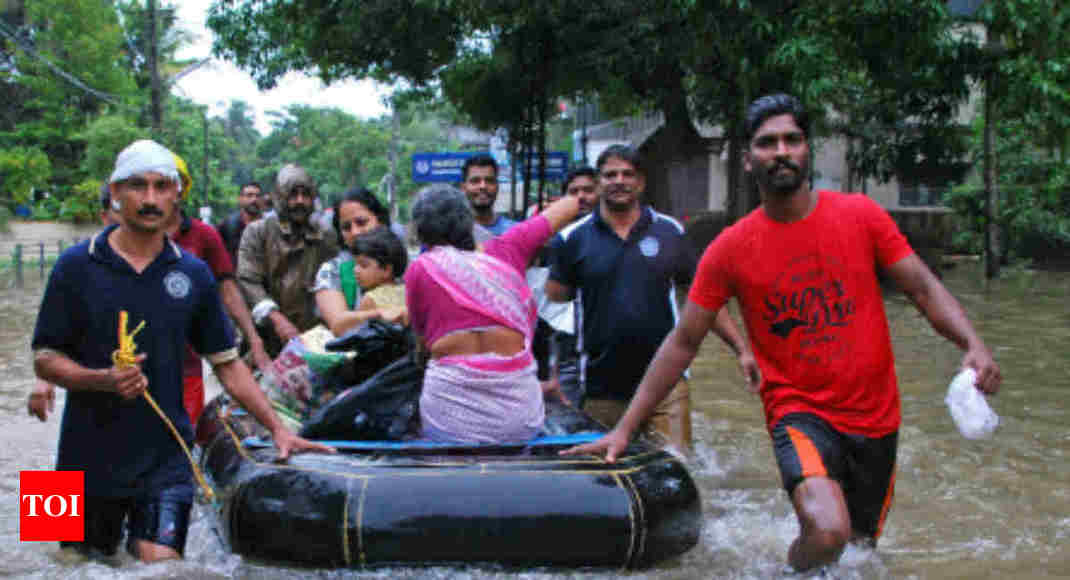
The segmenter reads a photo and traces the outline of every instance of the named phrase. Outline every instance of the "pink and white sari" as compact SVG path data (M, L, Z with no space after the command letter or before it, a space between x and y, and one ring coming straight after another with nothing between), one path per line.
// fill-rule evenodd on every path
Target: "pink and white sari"
M429 361L420 401L422 436L427 439L485 443L527 441L538 434L544 419L544 404L531 347L536 317L535 302L523 276L508 264L490 255L439 246L423 254L420 258L428 274L460 307L478 313L524 335L524 349L512 357L490 353L443 357Z

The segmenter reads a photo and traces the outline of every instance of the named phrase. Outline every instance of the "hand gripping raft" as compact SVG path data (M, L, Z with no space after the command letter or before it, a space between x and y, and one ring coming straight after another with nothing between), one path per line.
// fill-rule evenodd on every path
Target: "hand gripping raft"
M117 368L128 368L134 366L136 362L136 350L137 346L133 337L144 328L145 324L144 320L137 325L132 332L127 332L128 320L128 312L122 309L119 313L118 326L119 348L112 353L112 360ZM145 399L167 426L173 436L187 456L196 479L209 502L214 498L214 493L207 483L198 465L194 460L188 447L175 426L154 400L147 389L141 392Z

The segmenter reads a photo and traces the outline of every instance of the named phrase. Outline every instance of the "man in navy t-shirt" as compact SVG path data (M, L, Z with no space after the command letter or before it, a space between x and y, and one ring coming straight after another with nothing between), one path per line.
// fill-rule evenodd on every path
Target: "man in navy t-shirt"
M32 341L36 375L69 390L62 421L56 469L85 471L85 542L66 544L89 556L112 556L117 549L126 519L129 552L145 562L180 557L183 552L193 497L191 466L165 424L141 396L147 390L190 446L194 440L189 418L182 404L182 359L187 342L210 361L226 390L271 431L281 459L300 449L330 449L298 438L281 423L236 352L230 327L226 324L214 278L208 267L167 238L163 226L177 209L179 178L173 154L161 145L148 140L135 142L121 152L109 181L120 223L63 252L49 277ZM146 326L135 338L138 345L136 364L120 369L110 358L118 346L119 311L128 311L131 328L143 321Z
M679 222L639 202L646 183L636 150L617 144L602 152L597 161L599 205L591 214L563 229L551 243L550 273L546 288L547 297L557 302L576 299L578 307L577 340L586 412L608 425L615 424L625 410L661 342L677 323L676 285L690 283L697 258ZM691 438L688 384L682 376L677 386L656 411L647 424L681 450L689 449Z

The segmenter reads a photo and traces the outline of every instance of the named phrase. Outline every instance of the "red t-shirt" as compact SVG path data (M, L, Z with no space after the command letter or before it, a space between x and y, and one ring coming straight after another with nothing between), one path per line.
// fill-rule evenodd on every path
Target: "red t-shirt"
M880 437L899 429L900 407L889 331L876 271L914 253L886 211L864 195L819 191L817 207L805 219L790 223L774 222L760 207L723 232L708 246L699 265L688 299L707 310L717 311L734 295L740 302L748 336L763 377L761 393L769 429L788 412L810 412L823 418L841 432Z
M172 237L173 241L185 250L196 256L207 264L213 273L218 284L225 279L234 275L234 268L232 262L220 235L215 228L197 219L184 216L178 231ZM200 376L202 371L200 359L188 344L183 365L183 376Z

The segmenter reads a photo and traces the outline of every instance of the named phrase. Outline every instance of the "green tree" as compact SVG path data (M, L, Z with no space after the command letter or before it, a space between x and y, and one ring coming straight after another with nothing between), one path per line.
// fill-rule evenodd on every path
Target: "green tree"
M272 122L273 132L259 144L258 153L261 163L256 175L262 183L273 183L275 172L286 163L301 164L317 182L321 194L328 196L339 194L355 186L374 186L387 171L386 151L389 140L389 128L385 120L363 121L337 108L320 108L301 105L290 105L283 113L274 115Z
M123 43L115 12L108 3L98 2L73 3L56 0L41 0L26 4L25 25L15 34L5 34L13 48L15 66L0 73L0 82L19 85L18 92L26 98L17 102L16 123L0 130L0 145L36 147L44 151L52 161L53 169L52 179L61 190L81 180L78 170L85 145L76 135L93 115L110 107L119 106L132 100L135 85L129 72L117 64L116 51Z
M42 150L31 147L15 147L0 150L0 198L9 209L16 204L27 204L32 200L34 192L46 190L52 170L51 164L47 156Z
M980 119L970 146L974 160L993 170L986 178L986 193L975 181L955 191L951 203L960 211L969 230L959 241L967 247L977 248L984 239L989 276L998 275L998 264L1016 256L1043 260L1062 259L1070 252L1070 171L1066 165L1070 139L1070 40L1064 32L1070 24L1070 8L1054 0L1007 0L1003 2L987 2L967 21L974 25L972 40L984 53L973 62L972 74L985 83L985 118ZM984 136L986 129L990 135L988 148Z
M599 101L622 112L655 109L665 114L666 130L684 150L701 146L694 121L724 126L728 140L730 200L736 215L746 209L740 172L742 117L746 103L762 94L783 90L800 94L822 114L825 106L843 106L861 142L855 165L861 174L886 176L892 160L908 157L902 150L919 147L916 136L926 128L950 122L967 91L966 78L955 57L969 45L956 40L943 0L834 0L824 3L785 3L778 0L615 0L554 0L533 4L516 0L435 2L414 0L385 7L380 2L302 2L214 3L209 25L220 34L214 50L238 61L267 86L289 69L317 70L325 80L345 76L400 77L421 85L440 83L448 97L479 125L515 127L514 138L529 140L524 134L545 118L557 96L596 95ZM394 23L425 22L431 22L416 36ZM842 85L858 81L859 95L843 94ZM373 49L350 47L350 40L377 45ZM397 19L383 21L384 13Z

